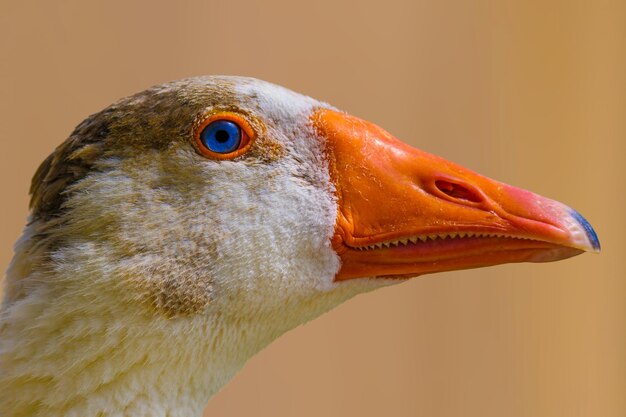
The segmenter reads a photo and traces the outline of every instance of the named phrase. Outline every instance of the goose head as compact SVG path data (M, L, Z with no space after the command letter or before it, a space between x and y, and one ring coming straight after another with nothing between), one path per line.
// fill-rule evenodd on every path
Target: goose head
M200 77L164 84L122 100L83 121L40 167L32 183L32 213L7 274L0 323L0 415L152 415L199 415L206 401L253 355L284 332L315 317L355 295L423 274L513 262L541 262L562 259L587 251L599 251L598 240L589 223L574 210L558 202L488 179L453 163L408 146L375 125L342 112L327 104L259 80L235 77Z

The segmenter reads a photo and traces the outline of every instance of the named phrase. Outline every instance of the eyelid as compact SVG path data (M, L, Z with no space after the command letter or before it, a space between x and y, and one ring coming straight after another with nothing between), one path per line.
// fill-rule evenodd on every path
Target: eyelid
M246 118L239 113L227 111L215 112L217 113L206 114L199 116L193 124L192 131L194 146L202 156L212 159L225 160L237 158L247 152L256 138L256 133ZM203 143L201 139L202 130L209 124L219 120L228 120L238 125L242 133L241 141L237 150L229 153L219 153L209 150Z

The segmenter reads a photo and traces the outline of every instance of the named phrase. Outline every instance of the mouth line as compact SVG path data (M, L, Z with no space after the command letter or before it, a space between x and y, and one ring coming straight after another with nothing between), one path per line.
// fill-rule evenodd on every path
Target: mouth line
M374 239L370 237L346 239L338 245L344 261L350 268L345 268L338 280L362 277L408 278L431 273L464 269L468 269L514 262L547 262L566 258L579 254L582 250L565 244L551 241L540 236L528 235L524 233L504 233L490 230L477 232L472 231L420 234L404 237L383 238L371 243Z
M439 246L447 242L459 242L463 240L469 242L476 242L499 241L504 239L512 241L525 241L531 243L540 243L549 244L550 242L522 236L516 235L497 233L473 232L452 232L450 233L437 233L417 235L395 239L386 240L366 245L352 245L345 242L344 244L348 249L365 252L386 249L390 249L396 247L425 247Z

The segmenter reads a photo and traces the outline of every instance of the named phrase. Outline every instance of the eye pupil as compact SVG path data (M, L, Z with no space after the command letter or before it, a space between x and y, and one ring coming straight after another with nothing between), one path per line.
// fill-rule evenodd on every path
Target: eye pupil
M230 135L227 131L223 130L218 130L216 133L216 140L221 143L224 143L228 141L230 137Z
M237 150L241 143L242 134L239 125L229 120L217 120L208 124L200 134L200 139L203 145L209 150L213 152L222 154L231 153Z

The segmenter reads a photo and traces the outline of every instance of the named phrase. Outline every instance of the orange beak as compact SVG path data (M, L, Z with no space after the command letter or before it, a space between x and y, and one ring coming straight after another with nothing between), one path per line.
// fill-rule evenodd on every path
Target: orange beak
M393 137L378 126L352 116L326 109L320 109L312 117L317 133L326 139L332 179L335 184L339 210L332 245L342 259L342 266L335 279L340 280L363 277L412 277L428 273L471 268L514 262L545 262L567 258L586 251L600 252L600 245L594 230L584 218L574 210L560 203L490 179L443 159L411 147Z

